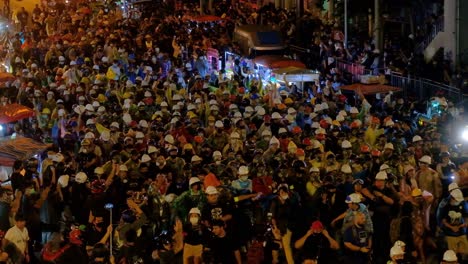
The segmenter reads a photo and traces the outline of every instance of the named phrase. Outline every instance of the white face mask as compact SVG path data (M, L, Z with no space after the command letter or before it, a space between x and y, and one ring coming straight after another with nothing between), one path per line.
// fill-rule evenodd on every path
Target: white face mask
M124 180L121 182L126 183L129 181L127 179L122 179Z
M197 217L190 217L190 219L189 220L192 225L194 225L198 224L199 218Z
M248 180L248 176L242 176L241 175L240 180L244 182Z

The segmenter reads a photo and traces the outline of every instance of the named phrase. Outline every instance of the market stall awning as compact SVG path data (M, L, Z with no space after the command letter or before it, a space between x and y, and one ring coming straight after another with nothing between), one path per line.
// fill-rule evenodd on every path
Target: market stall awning
M28 159L36 154L37 154L48 148L51 144L45 144L41 142L36 141L32 139L23 137L19 137L15 139L8 139L0 142L0 166L6 166L11 167L15 160L23 160Z
M22 105L18 104L8 104L4 106L0 106L0 124L9 123L35 116L35 111L32 109Z
M4 83L5 82L10 82L15 80L16 78L13 74L5 72L0 72L0 82Z
M286 58L282 56L276 55L264 55L266 56L261 56L257 57L254 59L254 63L258 64L271 69L275 69L292 67L305 69L307 67L302 62Z
M351 85L341 86L340 89L342 90L353 91L357 91L361 90L361 91L364 95L368 95L380 93L397 92L401 91L401 89L397 87L381 84L366 84L356 83Z

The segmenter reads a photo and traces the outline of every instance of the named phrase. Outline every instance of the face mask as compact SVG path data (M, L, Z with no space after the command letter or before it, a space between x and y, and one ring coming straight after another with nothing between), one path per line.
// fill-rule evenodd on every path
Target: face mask
M87 149L83 149L82 152L83 153L85 154L89 152L88 151Z
M190 220L189 220L192 225L194 225L198 224L199 218L197 217L191 217Z
M217 165L221 164L221 161L220 160L216 160L215 162Z
M121 182L126 183L129 181L127 179L122 179L124 180Z
M281 199L285 200L289 198L289 196L287 195L283 195L282 194Z
M246 181L248 180L248 176L242 176L241 175L240 180L245 182Z

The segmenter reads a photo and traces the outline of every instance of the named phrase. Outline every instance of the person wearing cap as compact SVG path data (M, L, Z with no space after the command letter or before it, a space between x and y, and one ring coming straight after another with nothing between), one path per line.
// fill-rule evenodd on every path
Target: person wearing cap
M418 180L418 187L431 193L434 195L434 200L437 201L442 197L442 186L440 176L437 171L433 170L430 166L432 162L432 157L425 155L419 159L419 169L416 173L416 177Z
M418 185L416 177L416 172L414 167L408 164L407 164L403 166L403 176L399 184L399 190L398 194L400 198L400 202L401 204L405 201L409 201L413 200L411 195L413 189L418 189Z
M390 246L390 239L389 235L390 221L389 215L392 215L393 208L398 202L398 196L391 188L387 187L387 172L381 171L376 174L373 185L365 188L362 192L366 199L370 199L370 210L374 212L372 219L374 232L373 236L380 239L373 240L373 250L378 258L385 256L387 251Z
M202 189L202 183L198 177L191 177L189 181L189 189L183 193L175 199L173 205L175 216L178 217L184 224L186 221L187 215L190 209L195 207L199 208L203 208L203 205L206 201L206 197Z
M92 145L92 140L88 139L83 139L81 143L81 147L78 154L76 159L77 159L78 168L79 170L84 172L88 175L92 175L94 174L94 170L99 164L99 157L94 153L94 149Z
M362 198L361 194L356 193L352 193L346 197L345 203L348 205L348 209L331 221L331 226L335 226L338 221L343 220L341 231L344 235L344 231L350 226L353 225L354 220L354 216L356 212L360 212L364 214L366 219L364 226L364 228L369 234L373 234L373 225L371 217L366 205L362 203Z
M401 263L404 259L405 252L404 251L400 246L393 246L390 250L390 261L387 262L387 264L397 264Z
M74 84L79 84L79 82L83 76L82 77L82 72L78 69L78 65L77 65L76 61L71 61L69 66L71 67L63 73L63 77L65 81L65 82L68 86Z
M441 263L442 264L458 264L458 258L456 252L452 250L448 250L444 252L443 257Z
M226 146L229 142L229 135L225 132L223 123L220 119L215 122L215 126L216 130L213 133L213 134L208 137L208 144L215 150L217 150L222 151L224 146Z
M337 241L333 239L320 221L316 219L311 225L309 230L307 230L306 234L296 241L294 245L294 249L300 250L300 252L302 263L333 263L336 259L336 254L334 251L339 249L339 245Z
M200 210L196 207L190 209L188 216L188 222L183 226L184 236L184 244L183 255L184 263L201 263L201 259L203 250L203 245L208 232L207 228L202 223L202 214Z
M448 245L448 249L455 251L457 254L461 254L467 257L468 253L467 227L468 225L468 204L464 197L462 192L456 184L453 183L449 185L449 191L450 195L441 201L438 206L436 216L437 223L443 232Z
M239 238L242 245L246 245L249 240L251 236L251 230L253 217L252 206L252 201L254 201L262 194L253 193L253 187L252 180L249 179L249 168L243 165L239 167L237 174L239 178L231 182L232 194L239 211L238 219L239 233Z
M353 225L347 227L345 231L343 236L343 240L345 248L345 253L346 263L369 263L371 249L376 240L381 239L380 237L371 234L366 231L364 227L366 219L364 214L360 212L356 212L354 218ZM377 239L373 239L374 236Z
M219 198L219 191L213 186L208 186L205 191L206 196L207 200L202 209L202 219L204 223L208 226L215 220L221 220L228 224L232 218L233 208L229 201L221 201Z

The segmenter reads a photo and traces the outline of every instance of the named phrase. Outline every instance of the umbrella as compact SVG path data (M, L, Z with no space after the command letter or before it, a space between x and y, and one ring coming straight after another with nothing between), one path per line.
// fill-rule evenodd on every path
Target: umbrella
M14 81L16 78L13 74L5 72L1 72L0 75L0 82L5 82Z
M341 90L354 91L358 91L360 90L364 95L368 95L380 93L397 92L401 91L401 89L400 88L388 85L380 84L366 84L356 83L351 85L341 86L340 88Z
M0 124L9 123L35 116L35 111L32 109L22 105L18 104L7 104L9 105L1 106L0 109Z

